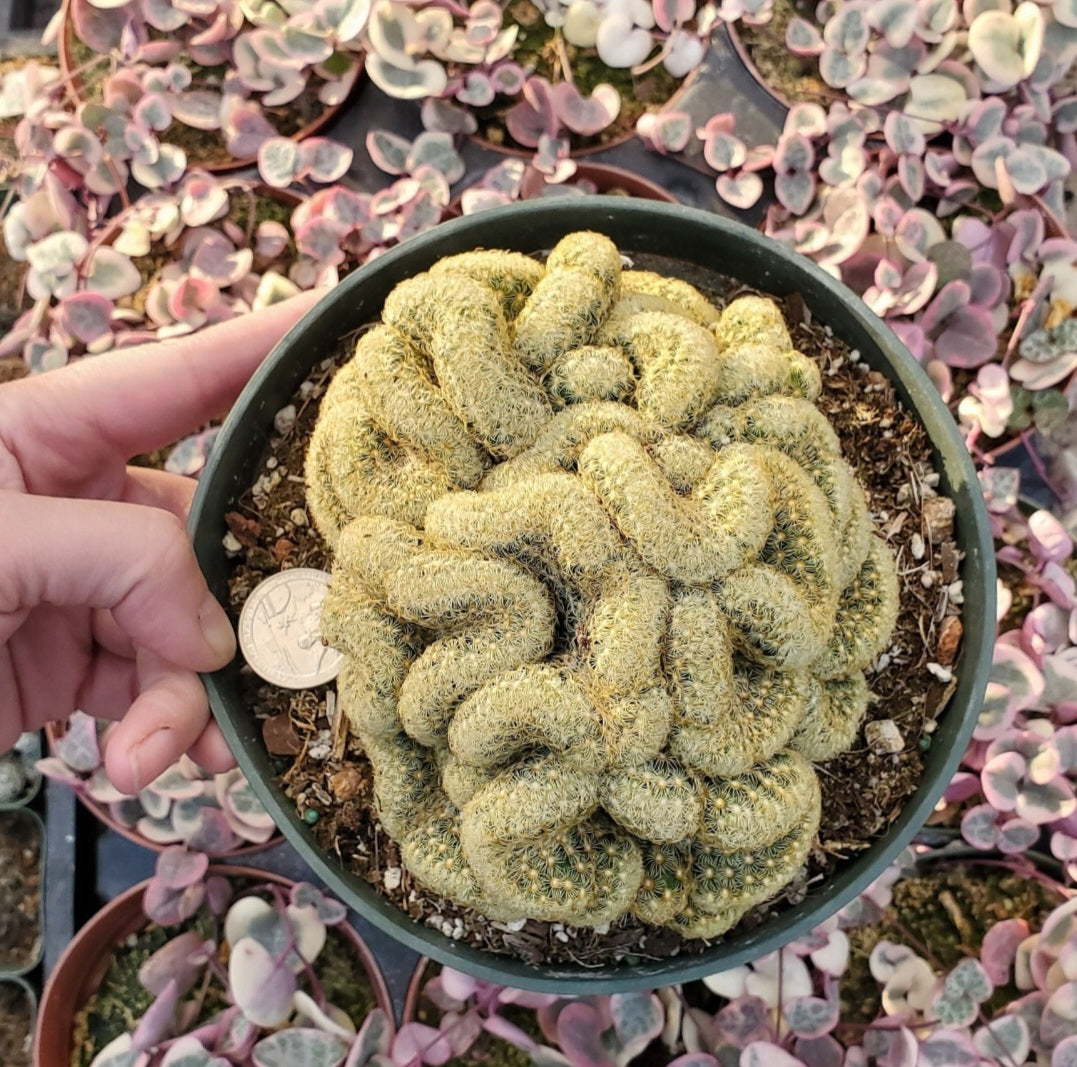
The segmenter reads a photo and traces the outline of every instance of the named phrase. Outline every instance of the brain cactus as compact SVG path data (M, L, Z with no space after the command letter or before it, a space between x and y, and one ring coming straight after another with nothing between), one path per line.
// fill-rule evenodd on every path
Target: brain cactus
M602 925L627 914L697 937L719 936L752 906L774 895L801 868L820 822L820 786L811 762L832 758L853 745L870 695L862 672L889 640L899 601L894 561L870 523L865 495L815 400L822 386L816 365L795 350L777 305L758 297L740 297L720 312L695 288L677 279L625 268L614 244L596 233L573 233L542 264L522 254L488 251L455 256L398 285L326 393L308 455L309 508L336 557L324 617L325 636L347 656L338 701L373 767L378 816L415 877L429 888L490 917Z

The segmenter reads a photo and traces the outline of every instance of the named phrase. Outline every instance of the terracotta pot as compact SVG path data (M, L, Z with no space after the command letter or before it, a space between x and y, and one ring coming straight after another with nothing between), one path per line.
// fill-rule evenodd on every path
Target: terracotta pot
M108 967L113 949L127 937L144 927L148 921L142 911L142 898L149 881L143 881L115 898L83 926L58 960L46 984L38 1010L34 1036L34 1067L64 1067L70 1062L74 1018L99 985ZM375 995L377 1005L385 1011L392 1030L394 1014L389 990L373 953L355 930L347 923L337 927L352 944ZM275 873L254 868L221 865L209 867L209 874L246 879L289 887L296 883Z
M62 19L57 39L57 53L62 76L68 83L70 92L77 102L82 102L80 78L74 74L77 67L72 55L72 41L75 35L74 26L70 11L72 0L62 0ZM298 142L320 131L337 117L347 100L340 103L326 106L320 114L305 126L289 136L291 140ZM257 155L240 158L232 158L219 162L198 164L199 168L214 173L226 173L247 167L256 162ZM362 54L356 54L360 69L355 82L357 86L362 76L363 64Z
M417 1020L418 1007L423 987L428 978L431 965L434 961L427 957L422 957L417 962L408 983L405 996L401 1021L402 1025Z
M174 845L153 841L139 833L135 828L126 826L113 817L108 806L93 799L78 789L75 794L82 805L99 821L107 828L129 841L139 846L158 853ZM265 843L249 843L215 855L227 858L251 855L275 846L281 841L279 829ZM46 725L45 730L49 753L55 756L55 747L57 740L65 733L65 724L62 720Z

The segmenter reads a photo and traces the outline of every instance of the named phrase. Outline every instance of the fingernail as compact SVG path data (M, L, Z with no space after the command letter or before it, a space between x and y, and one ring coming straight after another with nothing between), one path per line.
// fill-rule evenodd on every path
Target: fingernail
M136 791L143 789L152 781L179 756L176 746L174 731L168 727L163 727L148 735L130 748L128 758Z
M222 666L234 657L236 650L236 640L234 630L227 616L211 593L204 602L199 612L199 620L203 634L207 642L220 659Z

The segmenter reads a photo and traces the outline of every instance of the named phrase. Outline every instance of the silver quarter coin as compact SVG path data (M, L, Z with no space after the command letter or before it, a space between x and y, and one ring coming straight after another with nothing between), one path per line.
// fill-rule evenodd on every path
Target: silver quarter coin
M248 665L267 682L289 689L310 688L331 681L338 674L343 658L340 652L323 644L321 633L321 615L330 577L327 573L313 568L295 568L272 575L261 582L248 597L241 611L238 628L239 645Z

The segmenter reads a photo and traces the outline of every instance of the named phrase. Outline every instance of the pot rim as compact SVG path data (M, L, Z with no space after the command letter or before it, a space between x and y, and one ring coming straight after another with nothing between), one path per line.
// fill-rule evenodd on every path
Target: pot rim
M779 296L798 290L813 314L888 376L901 398L927 430L944 491L955 499L965 592L964 635L958 664L958 686L939 722L919 786L889 828L855 859L843 865L799 902L738 936L718 942L697 955L587 968L559 964L535 968L514 957L502 957L471 948L413 920L364 881L330 860L274 781L260 738L235 690L236 666L204 676L211 707L249 780L293 846L334 891L392 937L440 963L504 985L569 994L647 989L723 971L795 939L849 902L887 867L924 823L956 768L973 730L990 671L995 619L995 562L988 518L973 464L955 424L930 380L889 328L854 295L815 264L741 224L696 209L628 198L582 197L520 203L451 221L412 239L352 273L292 327L255 374L235 404L199 483L188 521L197 556L215 592L227 599L222 545L224 507L234 489L226 482L242 478L231 452L246 458L251 472L271 425L274 403L262 395L275 388L278 396L290 395L322 350L306 336L320 331L323 341L347 331L333 324L341 307L351 324L375 317L388 286L429 266L437 258L483 245L529 251L551 246L562 234L581 229L601 230L627 251L637 248L705 265L721 262L739 280Z
M43 1059L41 1049L48 1035L54 1035L53 1041L59 1041L58 1027L66 1031L69 1055L72 1024L76 1013L97 988L103 976L109 956L83 961L84 954L95 947L97 931L105 927L111 948L150 922L142 912L142 896L150 880L146 879L132 886L106 904L85 923L64 950L49 975L39 1002L34 1031L34 1067L56 1067L56 1061ZM358 931L347 921L336 928L350 941L358 956L375 995L377 1005L386 1013L390 1035L395 1033L395 1015L390 992L383 973L374 954ZM273 871L252 866L211 864L206 875L219 875L229 878L243 878L290 887L297 884L296 880ZM67 972L80 966L84 972L77 980L75 996L58 1001Z

